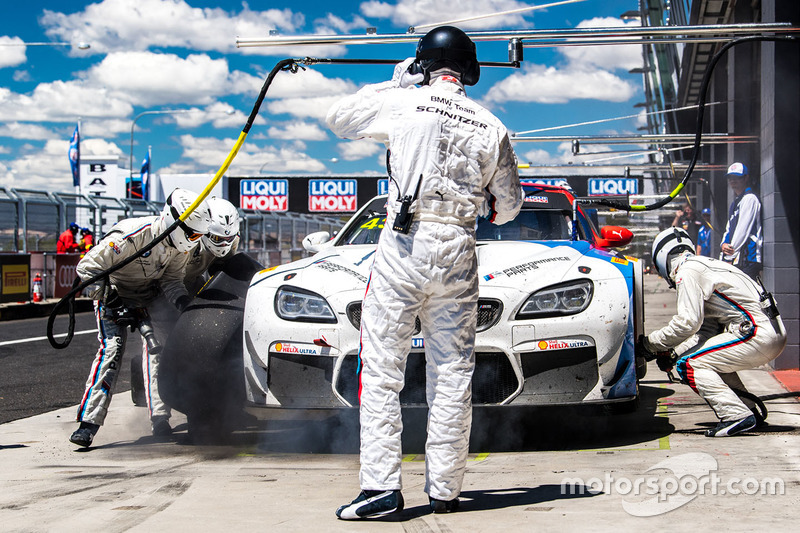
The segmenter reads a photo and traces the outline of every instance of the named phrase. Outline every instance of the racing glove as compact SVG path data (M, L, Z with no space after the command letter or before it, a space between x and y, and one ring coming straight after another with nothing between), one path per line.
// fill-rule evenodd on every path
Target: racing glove
M179 312L183 312L186 307L188 306L191 301L191 297L187 295L183 295L178 297L175 303L175 307Z
M415 61L415 57L410 57L395 66L394 72L392 80L396 82L400 88L406 88L421 83L424 79L424 73L413 73L409 70Z
M139 322L134 311L126 306L121 298L115 289L111 288L105 300L104 306L105 318L124 328L130 326L132 331Z

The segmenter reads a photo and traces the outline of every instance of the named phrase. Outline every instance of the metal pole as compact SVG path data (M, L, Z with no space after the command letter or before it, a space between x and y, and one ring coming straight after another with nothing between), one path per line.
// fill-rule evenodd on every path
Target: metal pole
M514 30L465 32L474 41L504 41L515 38L540 41L560 39L564 40L580 38L593 40L592 45L603 45L603 39L624 38L640 38L640 40L631 40L626 44L637 44L655 37L671 36L680 37L713 37L722 40L729 40L734 36L759 35L766 33L784 34L798 32L800 28L794 27L789 23L759 24L743 24L649 27L619 27L531 30ZM358 44L415 43L420 39L421 34L407 34L329 35L278 36L262 38L237 38L236 43L237 47L255 47L301 45ZM552 44L560 46L565 43Z
M691 134L643 134L639 135L605 135L583 136L559 136L509 137L512 142L569 142L576 140L582 144L626 144L630 143L641 144L682 144L693 141L695 136ZM703 133L703 143L710 144L757 143L759 138L755 136L733 135L722 133Z

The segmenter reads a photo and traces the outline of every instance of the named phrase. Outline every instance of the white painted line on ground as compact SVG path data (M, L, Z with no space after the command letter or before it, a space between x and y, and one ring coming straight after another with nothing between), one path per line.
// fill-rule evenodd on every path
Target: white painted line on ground
M40 336L42 337L37 337L7 341L0 342L0 346L4 346L8 345L45 340L47 339L47 336ZM98 331L95 329L89 329L91 330L76 331L73 335L79 335L91 333L95 333ZM58 334L53 336L57 338L60 337L64 337L68 334L64 333L65 334Z

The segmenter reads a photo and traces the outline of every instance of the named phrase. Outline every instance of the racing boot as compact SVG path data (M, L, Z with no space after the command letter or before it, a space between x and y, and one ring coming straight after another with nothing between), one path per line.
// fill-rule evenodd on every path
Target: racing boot
M716 427L705 432L705 436L710 437L719 437L734 436L743 432L748 431L756 427L757 423L756 417L754 415L750 415L738 420L718 423Z
M448 501L440 500L430 497L429 498L430 506L433 513L438 514L449 513L457 511L460 505L459 499L457 498Z
M94 436L98 431L100 426L96 424L85 422L81 422L79 428L73 432L69 439L74 444L84 447L88 447L91 445Z
M172 434L173 430L166 416L155 416L151 418L152 432L153 436L160 437L164 437L168 436Z
M378 517L402 511L404 507L404 501L400 490L379 491L375 490L362 490L358 497L349 504L343 505L336 510L336 515L339 519L348 520L353 520Z

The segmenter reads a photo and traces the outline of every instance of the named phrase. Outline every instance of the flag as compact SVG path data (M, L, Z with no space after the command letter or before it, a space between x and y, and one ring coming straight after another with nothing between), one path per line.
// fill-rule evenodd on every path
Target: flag
M142 163L140 173L141 187L142 199L146 201L149 200L149 189L150 167L150 150L148 147L148 151Z
M79 128L80 124L78 123L70 140L68 153L73 179L73 186L78 187L80 186L80 137Z

